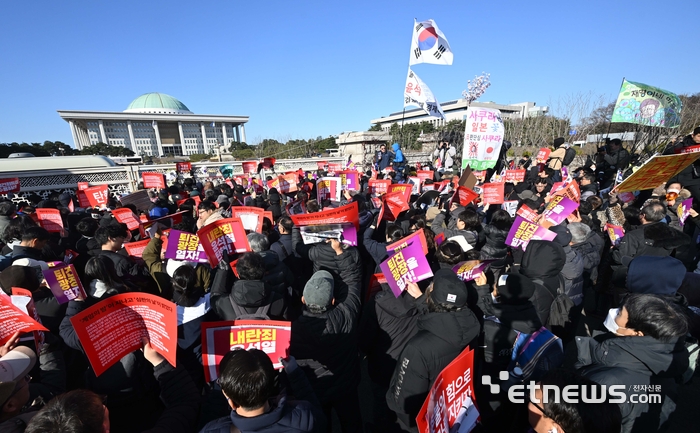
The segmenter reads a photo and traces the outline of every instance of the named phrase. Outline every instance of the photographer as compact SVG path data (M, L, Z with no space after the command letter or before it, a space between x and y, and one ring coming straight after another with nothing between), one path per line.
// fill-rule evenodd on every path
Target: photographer
M596 168L598 180L603 188L608 187L614 180L618 170L625 170L629 165L631 157L628 151L623 148L621 139L614 139L607 141L607 144L603 147L599 147L596 157Z
M438 167L438 172L442 173L446 171L451 171L454 163L453 159L456 155L456 149L450 145L449 141L441 141L437 146L433 154L433 159L435 162L435 166Z

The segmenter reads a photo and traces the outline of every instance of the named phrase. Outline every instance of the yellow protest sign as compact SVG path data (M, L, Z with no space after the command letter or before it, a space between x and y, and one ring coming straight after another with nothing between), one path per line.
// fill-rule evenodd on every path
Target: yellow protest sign
M627 192L638 191L655 188L666 182L700 157L700 153L686 153L688 154L668 155L656 155L616 187L616 192Z

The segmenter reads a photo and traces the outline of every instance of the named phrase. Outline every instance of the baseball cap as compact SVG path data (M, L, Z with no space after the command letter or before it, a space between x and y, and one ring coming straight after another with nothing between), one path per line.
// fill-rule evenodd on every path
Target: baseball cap
M303 294L304 300L307 305L312 305L323 308L329 306L333 298L334 284L334 280L332 275L328 271L320 270L313 274L304 287Z
M466 305L467 299L467 293L465 285L451 269L440 269L434 273L433 287L430 296L433 302L437 304L452 305L459 307Z
M18 381L27 375L36 364L37 358L33 350L22 346L18 346L0 359L0 405L2 405L8 400L15 390Z

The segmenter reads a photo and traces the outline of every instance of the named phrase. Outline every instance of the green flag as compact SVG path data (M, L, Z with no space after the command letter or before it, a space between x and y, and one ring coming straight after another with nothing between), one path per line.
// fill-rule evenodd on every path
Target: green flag
M651 126L674 128L680 125L682 103L677 95L662 89L635 82L624 80L610 122L622 122L639 124Z

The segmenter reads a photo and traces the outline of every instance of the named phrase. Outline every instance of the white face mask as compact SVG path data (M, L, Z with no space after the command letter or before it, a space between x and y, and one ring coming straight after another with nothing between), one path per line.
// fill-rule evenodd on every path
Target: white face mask
M619 314L620 310L619 308L613 308L615 309L610 309L608 314L604 322L604 326L611 332L619 336L618 331L620 327L617 324L615 320Z

